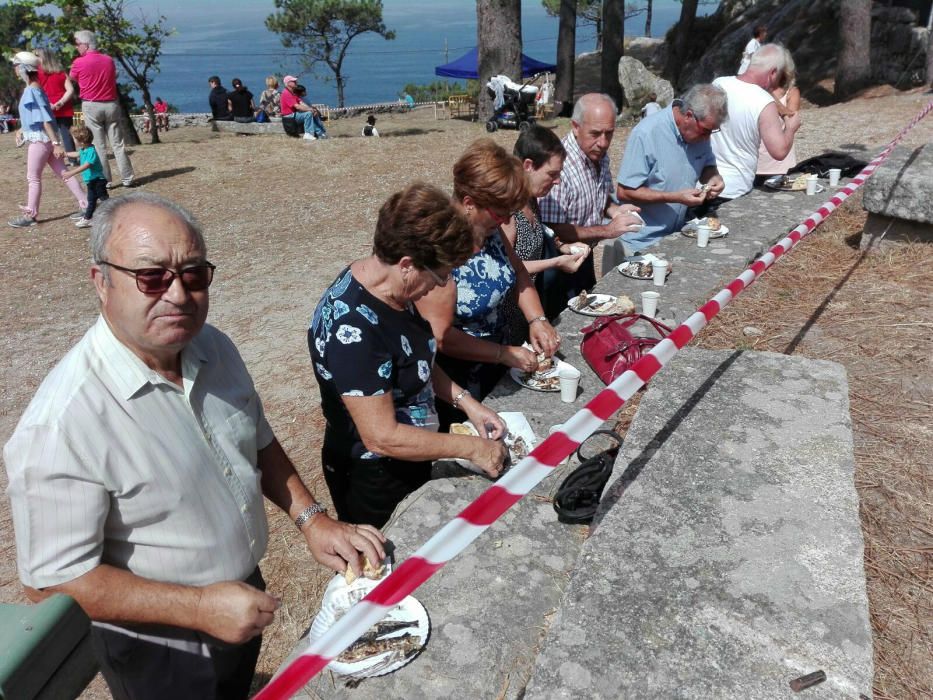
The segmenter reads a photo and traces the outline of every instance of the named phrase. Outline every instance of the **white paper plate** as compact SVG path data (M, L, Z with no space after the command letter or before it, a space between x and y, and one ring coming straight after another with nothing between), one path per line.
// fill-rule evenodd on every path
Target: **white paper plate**
M608 308L615 304L617 297L609 294L591 294L587 296L588 301L592 298L592 302L583 309L579 309L579 297L573 297L568 302L567 307L574 312L589 316L602 316L613 312ZM605 310L599 310L605 306Z
M560 392L559 382L554 382L554 388L543 388L532 383L526 382L524 372L517 368L511 368L508 375L518 384L522 386L536 391L547 392ZM572 367L570 364L554 357L555 363L551 370L543 374L543 378L556 377L561 367Z
M529 452L537 445L537 438L526 417L522 412L502 412L498 414L505 423L510 436L521 437L525 443ZM482 475L487 475L481 468L469 460L460 458L451 458L452 461L469 470ZM476 428L468 421L463 424L470 428L478 435ZM513 466L518 461L510 448L510 454ZM511 446L507 438L507 445Z
M391 651L376 654L354 662L331 661L327 668L342 676L359 679L388 674L408 664L423 648L427 642L430 631L430 623L427 612L422 604L412 596L407 596L389 611L382 621L411 622L411 627L383 635L383 640L408 634L420 638L415 649L407 654ZM341 616L380 583L366 578L358 579L348 586L342 575L337 574L324 592L321 609L315 618L309 632L309 643L319 639Z
M643 256L636 256L627 260L618 266L618 272L627 277L634 279L645 281L649 281L653 279L653 272L646 277L636 273L636 265L643 263L652 263L660 259L652 255L647 255ZM665 279L671 275L672 271L672 267L669 263Z
M697 235L697 228L700 222L706 219L694 219L685 223L680 233L684 236L693 239L695 239ZM710 239L715 239L725 237L729 232L729 228L722 224L719 229L710 231Z
M786 192L805 192L807 187L794 187L793 183L799 175L789 176L776 175L764 180L763 185L769 189ZM816 193L822 193L826 188L818 182L816 188ZM791 177L789 181L785 178Z

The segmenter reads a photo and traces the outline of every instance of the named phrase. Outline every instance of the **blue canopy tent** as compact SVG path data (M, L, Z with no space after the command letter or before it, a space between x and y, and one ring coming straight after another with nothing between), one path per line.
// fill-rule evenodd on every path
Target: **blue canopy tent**
M478 48L474 47L464 55L447 64L435 67L435 74L439 76L475 80L479 79L478 70ZM556 65L538 61L522 54L522 77L529 77L539 73L556 71Z

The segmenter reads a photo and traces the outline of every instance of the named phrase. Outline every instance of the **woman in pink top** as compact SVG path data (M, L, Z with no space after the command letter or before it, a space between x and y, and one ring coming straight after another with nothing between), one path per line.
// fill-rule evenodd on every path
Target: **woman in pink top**
M73 100L75 93L74 85L68 76L58 56L53 50L40 48L35 51L40 60L39 75L39 83L46 94L51 104L54 116L58 125L64 147L66 152L72 152L76 150L70 131L73 121L74 113Z
M785 119L797 113L800 108L800 90L795 84L796 75L794 61L788 57L788 62L785 67L782 81L771 92L777 106L778 112L781 118ZM785 174L797 164L794 145L783 160L776 160L768 152L763 142L759 146L759 158L756 173L756 184L760 184L768 176L780 174Z
M12 60L15 75L26 85L19 103L21 128L17 133L17 144L26 146L27 173L27 204L19 206L23 214L7 221L12 228L24 228L36 225L42 190L42 177L45 167L49 166L60 179L66 169L63 160L64 150L62 146L60 130L52 113L51 105L38 81L39 57L30 52L23 51L16 54ZM87 206L87 200L80 184L72 177L63 182L74 197L82 213Z

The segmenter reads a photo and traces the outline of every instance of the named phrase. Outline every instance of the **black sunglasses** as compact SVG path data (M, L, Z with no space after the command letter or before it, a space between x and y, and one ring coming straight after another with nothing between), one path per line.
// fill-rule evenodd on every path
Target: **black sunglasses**
M183 285L188 291L201 291L207 289L211 284L216 266L208 262L184 268L179 272L162 267L154 267L134 269L123 267L107 261L98 261L98 265L105 265L134 276L137 287L142 294L151 295L162 294L170 288L177 276Z

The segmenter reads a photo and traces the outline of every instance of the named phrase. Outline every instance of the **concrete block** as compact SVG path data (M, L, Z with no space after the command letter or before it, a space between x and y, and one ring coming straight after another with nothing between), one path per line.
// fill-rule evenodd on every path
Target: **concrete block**
M242 123L231 121L212 121L212 130L216 132L226 133L247 134L271 134L275 135L286 136L280 119L277 121L260 123L256 122Z
M829 680L807 693L815 698L853 698L872 689L872 642L866 595L845 372L838 364L776 354L684 349L653 382L641 404L601 506L601 511L539 656L524 698L790 698L789 680L819 669L824 670Z
M911 242L933 242L933 224L915 222L878 214L869 213L860 240L860 246L861 250L872 249L883 249Z
M351 698L355 700L463 698L496 697L514 699L527 681L548 617L554 613L583 542L585 527L559 525L549 499L561 476L556 473L518 503L463 553L426 582L413 595L424 604L430 618L431 632L426 648L410 664L390 675L363 680L357 687L349 687L345 681L325 670L293 697L298 698ZM489 480L476 476L434 480L401 503L385 532L397 546L396 559L400 563L489 486ZM304 636L291 656L308 645Z
M916 149L898 146L868 180L863 187L863 207L867 212L922 223L933 224L933 148L928 144Z

